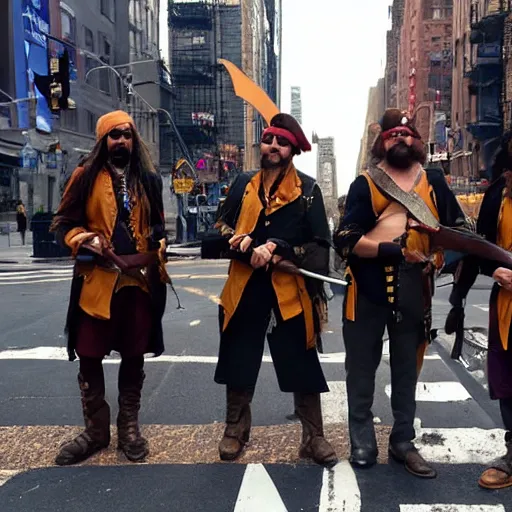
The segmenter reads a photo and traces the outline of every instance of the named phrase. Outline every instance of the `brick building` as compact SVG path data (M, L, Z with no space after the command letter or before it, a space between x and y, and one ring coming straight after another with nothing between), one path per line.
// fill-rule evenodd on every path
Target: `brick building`
M452 71L452 0L405 0L398 51L397 84L397 106L413 111L417 111L417 127L425 142L436 142L435 153L446 149L446 141L445 130L446 114L450 114Z
M400 40L401 30L403 19L405 0L394 0L390 9L391 22L392 22L391 28L387 33L387 50L386 67L384 80L385 98L384 102L386 107L395 107L398 105L397 98L397 81L398 59L398 51Z

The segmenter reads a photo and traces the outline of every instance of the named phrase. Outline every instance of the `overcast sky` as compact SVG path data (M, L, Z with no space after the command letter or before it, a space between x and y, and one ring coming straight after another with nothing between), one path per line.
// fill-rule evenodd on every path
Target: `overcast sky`
M309 138L313 129L321 136L335 136L339 194L346 192L354 176L364 125L369 88L382 76L385 63L386 31L390 25L388 18L388 7L392 0L368 0L362 1L340 0L283 0L282 81L281 108L283 112L290 112L290 87L294 85L302 87L303 126ZM300 170L314 176L316 172L316 150L296 158L296 164Z

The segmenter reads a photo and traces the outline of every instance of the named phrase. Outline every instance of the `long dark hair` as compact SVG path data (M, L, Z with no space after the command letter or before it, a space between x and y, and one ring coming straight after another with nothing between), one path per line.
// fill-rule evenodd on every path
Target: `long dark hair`
M147 146L142 139L136 130L132 128L132 148L129 168L127 176L127 184L129 189L136 194L140 193L139 187L142 186L149 200L150 204L159 204L158 191L155 178L156 171ZM83 172L79 178L80 182L79 190L81 195L80 199L85 204L91 193L98 174L104 169L110 169L109 157L107 143L108 134L105 137L96 143L91 152L80 161L79 166L83 168Z
M491 182L493 182L497 179L506 171L512 171L512 156L509 150L509 144L512 139L512 131L507 131L502 137L500 147L495 156L494 162L491 169Z

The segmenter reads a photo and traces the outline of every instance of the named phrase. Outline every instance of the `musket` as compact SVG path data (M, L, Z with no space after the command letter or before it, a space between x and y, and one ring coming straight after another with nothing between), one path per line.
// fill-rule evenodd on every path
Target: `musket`
M451 250L475 256L481 259L493 261L504 267L512 270L512 253L487 240L479 235L471 232L448 227L438 224L437 227L428 226L424 224L411 224L409 227L429 234L432 247L447 250Z

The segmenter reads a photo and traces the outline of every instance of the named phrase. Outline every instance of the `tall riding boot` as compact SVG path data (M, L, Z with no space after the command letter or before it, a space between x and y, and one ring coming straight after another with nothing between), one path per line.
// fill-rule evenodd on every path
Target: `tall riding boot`
M141 401L141 393L145 376L143 369L144 360L142 356L139 358L122 359L118 380L119 398L118 396L119 410L117 419L118 437L118 448L123 451L126 457L133 462L142 462L149 453L148 441L140 434L138 417Z
M249 440L251 425L251 412L250 405L254 394L254 390L238 391L227 389L226 428L222 439L219 444L219 454L221 459L226 461L235 460L241 453L245 445Z
M78 380L81 393L81 397L85 426L85 430L74 439L61 447L55 461L57 465L65 466L81 462L109 445L110 441L110 409L105 399L105 387L102 362L98 360L93 371L87 371L87 376L83 373L78 373ZM81 369L84 370L84 366L81 362Z
M334 466L338 461L335 451L328 441L324 438L322 414L321 409L320 393L294 393L295 411L301 422L303 427L302 440L299 455L302 458L311 458L317 463L329 467Z

